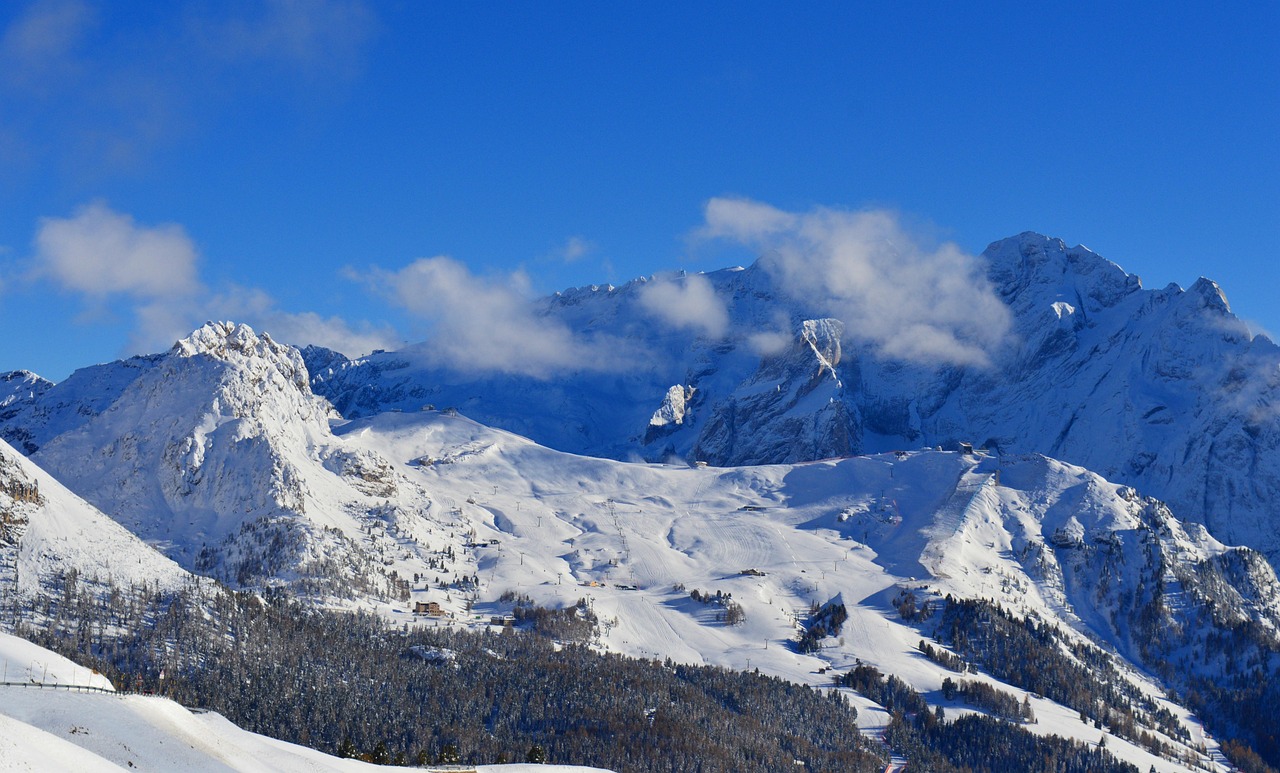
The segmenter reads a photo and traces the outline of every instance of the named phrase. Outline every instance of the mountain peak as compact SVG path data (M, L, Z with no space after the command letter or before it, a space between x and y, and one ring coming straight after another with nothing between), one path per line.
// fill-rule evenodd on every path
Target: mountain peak
M53 386L53 383L29 371L19 370L0 374L0 410L10 405L24 401L29 401Z
M1204 307L1212 308L1225 313L1231 313L1230 304L1220 286L1216 282L1201 276L1188 290L1189 294L1200 298Z
M231 365L242 366L255 362L271 364L296 387L309 395L310 390L306 367L301 354L293 347L275 342L267 333L258 334L247 324L225 321L221 322L207 322L188 336L176 342L169 354L179 357L188 358L205 355Z
M1008 299L1016 295L1023 295L1033 304L1042 306L1045 299L1075 298L1090 312L1113 306L1125 297L1142 289L1141 280L1137 275L1127 273L1118 265L1081 245L1069 248L1063 240L1028 231L993 243L982 254L989 263L988 275L1002 297ZM1027 295L1026 290L1040 288L1038 292Z
M177 341L171 351L176 354L189 357L199 354L210 354L222 358L229 352L249 354L258 350L282 348L265 333L259 337L252 328L246 324L227 321L210 321L195 330L185 338Z

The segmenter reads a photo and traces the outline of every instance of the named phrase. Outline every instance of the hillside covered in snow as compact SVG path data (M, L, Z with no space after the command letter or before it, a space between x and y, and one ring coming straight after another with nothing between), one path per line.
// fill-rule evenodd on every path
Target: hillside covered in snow
M977 262L978 301L939 320L912 301L902 316L857 295L853 304L835 284L843 278L816 272L810 281L797 281L787 260L767 255L745 269L641 279L619 286L595 286L566 291L544 301L540 317L624 354L627 367L607 370L591 359L554 378L439 362L427 345L352 360L314 348L305 353L314 388L348 418L432 405L454 407L479 421L520 433L560 450L624 459L678 456L722 466L793 462L969 441L1011 453L1035 452L1069 461L1168 501L1183 518L1200 522L1229 543L1250 545L1275 559L1280 550L1274 503L1280 500L1280 417L1275 410L1280 349L1232 315L1221 288L1205 278L1183 288L1144 289L1138 277L1087 249L1031 232L992 243ZM676 325L654 313L653 297L681 292L723 312L723 325ZM906 338L915 325L918 337L955 333L954 350L971 356L930 356Z
M84 368L56 385L24 371L0 376L0 578L8 622L105 662L187 669L187 690L228 677L260 682L263 654L298 650L264 631L310 625L335 636L330 611L369 613L385 627L362 635L396 673L419 657L435 668L459 667L449 645L387 645L422 630L482 636L513 628L569 646L661 664L747 672L845 696L875 744L872 762L962 754L946 730L1010 749L1032 737L1079 761L1103 742L1108 756L1140 768L1224 770L1246 748L1280 765L1280 747L1264 709L1280 699L1280 582L1275 572L1280 474L1272 400L1280 350L1235 319L1212 282L1153 291L1089 250L1028 233L991 245L980 263L990 302L976 305L956 332L961 360L930 355L932 329L894 338L785 273L785 260L768 254L751 267L568 291L546 300L538 318L596 337L630 359L621 371L586 363L566 374L475 371L441 361L428 345L353 360L316 347L300 352L242 324L210 322L162 353ZM317 683L355 691L318 653L314 674L266 700L240 687L258 722L310 733L279 701L317 701ZM661 294L683 293L723 307L723 323L655 324ZM466 667L489 674L499 650L470 640ZM678 738L649 705L638 715L663 742ZM812 738L795 747L794 759L833 760ZM997 723L960 733L958 721Z

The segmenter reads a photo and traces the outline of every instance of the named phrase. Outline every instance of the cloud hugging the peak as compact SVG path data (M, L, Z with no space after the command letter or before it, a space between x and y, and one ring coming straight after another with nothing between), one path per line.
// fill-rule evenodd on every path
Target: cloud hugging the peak
M703 274L656 278L645 285L639 295L640 304L644 309L672 327L689 329L712 338L720 338L727 332L730 320L724 302L717 296L711 283Z
M761 264L774 276L785 293L808 304L814 311L843 320L848 335L869 343L880 356L916 362L945 362L959 365L988 366L994 354L1008 342L1012 317L985 277L981 261L950 242L930 247L909 231L894 213L882 210L855 211L821 208L794 214L757 201L738 198L714 198L706 205L704 226L695 233L700 238L729 240L763 252Z
M494 278L476 276L462 263L445 255L417 260L398 270L372 269L366 275L368 282L379 292L416 317L430 323L432 331L426 350L442 365L469 372L498 372L546 378L568 370L609 371L628 363L623 343L607 335L575 332L566 325L536 312L527 276L519 272Z

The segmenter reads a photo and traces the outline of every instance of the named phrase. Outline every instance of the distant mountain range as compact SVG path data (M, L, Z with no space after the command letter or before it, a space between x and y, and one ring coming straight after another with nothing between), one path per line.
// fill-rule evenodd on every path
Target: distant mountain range
M1001 334L983 362L892 356L826 307L782 290L768 256L748 268L572 290L545 300L539 317L613 343L634 367L583 367L553 378L443 365L427 345L355 359L314 347L299 352L243 325L211 322L163 353L84 368L56 385L24 371L0 375L1 580L28 595L63 583L69 568L98 582L154 580L174 588L200 574L246 590L272 589L327 605L367 605L399 623L420 620L419 607L473 628L511 612L513 598L554 608L587 602L601 622L598 644L626 654L762 670L797 681L827 683L815 674L864 662L901 677L933 702L953 668L916 647L930 636L1032 707L1043 731L1096 742L1097 731L1077 714L1117 733L1116 753L1144 769L1163 759L1142 731L1212 766L1222 762L1195 713L1214 712L1214 731L1249 736L1248 703L1232 704L1212 687L1276 676L1280 667L1280 460L1274 399L1280 349L1236 319L1212 281L1153 291L1095 253L1030 233L995 243L981 256L990 290L1003 306ZM963 603L981 604L988 629L1010 614L1049 651L1099 659L1093 678L1132 719L1126 731L1083 698L998 669L976 628L944 636L944 626L980 625ZM729 320L716 336L654 323L644 296L653 282L707 284ZM890 721L883 705L861 704L867 728ZM829 627L836 606L848 623Z
M560 450L622 459L683 457L722 466L791 462L969 442L1003 453L1036 452L1075 463L1167 501L1183 518L1202 523L1230 543L1247 544L1280 561L1280 348L1233 316L1219 286L1203 278L1188 288L1143 289L1138 278L1094 253L1038 234L1026 233L991 244L982 256L987 282L1009 312L1009 333L985 366L897 359L878 354L840 321L829 318L807 298L785 295L767 256L750 267L702 274L728 311L730 323L723 336L692 335L654 324L643 308L643 292L652 279L567 291L548 299L541 313L569 327L627 343L643 356L621 374L584 369L554 380L480 373L436 365L419 347L352 360L314 346L303 352L314 388L348 418L432 405L452 406L483 423L508 429ZM781 329L788 331L790 343L764 355L752 345L755 335Z

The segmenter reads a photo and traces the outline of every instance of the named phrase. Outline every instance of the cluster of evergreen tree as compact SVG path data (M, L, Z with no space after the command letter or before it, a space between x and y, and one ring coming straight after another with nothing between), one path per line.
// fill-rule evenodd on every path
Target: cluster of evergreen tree
M958 682L948 677L943 680L942 689L943 697L949 701L959 697L967 704L980 708L994 716L1014 722L1035 722L1035 717L1027 695L1021 702L1013 695L983 682L962 680Z
M314 610L286 600L194 588L168 600L153 592L99 597L82 594L48 600L41 606L50 615L39 625L18 623L17 634L98 668L117 684L165 694L185 704L214 709L247 729L331 752L381 761L490 763L538 758L635 771L764 771L791 770L846 771L881 770L884 764L856 728L856 712L842 696L756 674L627 658L518 632L465 633L448 629L395 629L373 615ZM413 648L450 653L448 658L422 659Z
M586 642L594 638L597 631L598 618L585 598L580 598L575 605L560 610L536 605L529 596L508 591L499 599L504 602L514 602L512 613L514 623L522 628L546 637L562 641Z
M896 751L909 759L912 767L939 773L978 773L1005 771L1051 771L1055 773L1138 773L1132 765L1120 762L1103 749L1055 736L1041 737L1001 719L971 715L947 723L941 705L931 710L924 697L896 676L886 676L873 666L860 663L837 679L838 683L856 690L889 710L893 715L884 740ZM1005 694L1016 706L1017 701Z
M1175 716L1120 674L1111 658L1097 647L1066 636L1057 628L1029 618L1020 620L997 605L981 600L956 600L947 598L935 636L1003 681L1050 698L1080 712L1081 721L1090 721L1167 758L1192 760L1196 752L1182 750L1161 739L1153 730L1190 745L1191 738Z
M956 655L940 648L934 647L922 639L918 645L918 650L930 660L952 671L963 673L971 667L963 659Z
M851 670L837 677L837 684L853 689L892 712L917 715L929 712L929 706L923 697L906 683L894 675L885 676L876 667L858 661Z
M1176 717L1119 674L1111 658L1097 647L1068 637L1055 627L1029 619L1018 619L990 601L958 600L946 598L934 637L1003 681L1047 697L1080 712L1081 720L1088 720L1171 760L1187 755L1150 731L1157 730L1188 745L1191 739ZM1182 701L1196 712L1212 731L1228 738L1241 737L1228 750L1238 766L1253 765L1255 760L1271 767L1280 764L1280 728L1269 709L1280 704L1280 691L1269 638L1254 622L1211 620L1206 610L1201 636L1212 640L1220 653L1250 653L1249 666L1224 677L1198 673L1168 630L1158 630L1152 622L1164 618L1149 610L1134 613L1134 627L1143 631L1141 660L1182 692Z
M718 590L713 594L709 592L695 589L689 595L691 599L699 603L713 605L722 608L716 615L716 621L731 625L738 625L745 621L745 610L741 605L734 601L731 594ZM684 589L682 584L679 589Z
M69 572L54 593L6 610L5 621L15 633L101 670L118 685L164 693L187 705L212 708L250 730L339 754L384 762L492 762L543 759L641 771L761 771L793 769L855 771L883 769L883 756L855 728L856 712L842 697L756 674L635 659L596 652L555 635L591 619L590 609L542 610L524 597L512 597L528 630L474 633L442 628L393 628L375 615L317 610L289 600L283 593L260 598L199 583L168 598L153 588L110 589ZM904 681L862 663L837 680L889 708L895 716L889 741L914 764L930 770L1123 770L1101 750L1058 738L1037 738L1007 721L966 717L949 723ZM1054 637L987 604L950 602L938 634L950 633L953 649L996 672L996 662L1057 674L1052 679L1022 678L1045 694L1074 695L1067 683L1089 682L1088 700L1119 699L1098 684L1122 682L1106 671L1085 680L1078 669L1102 668L1084 650L1063 654ZM1231 744L1229 751L1251 773L1269 770L1246 744ZM1100 715L1109 725L1135 713L1112 709Z
M820 649L822 639L833 636L838 636L848 618L847 608L842 602L832 599L820 607L815 604L810 607L810 617L795 647L800 653L812 653Z
M893 715L886 733L886 741L912 761L912 767L939 773L1004 773L1008 771L1042 771L1056 773L1138 773L1138 767L1115 758L1101 745L1096 746L1054 736L1040 737L1012 724L987 716L967 715L946 723L937 711L927 712L910 719L901 714Z

